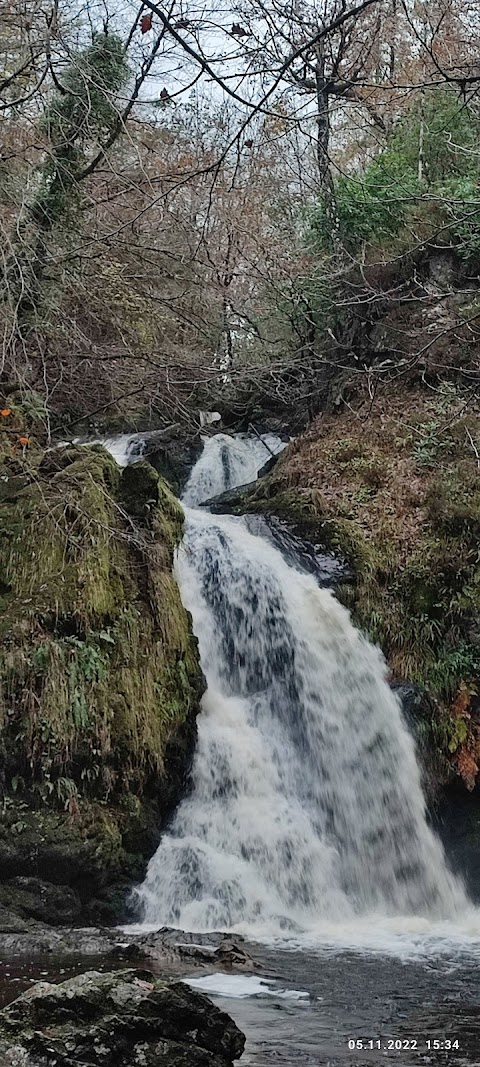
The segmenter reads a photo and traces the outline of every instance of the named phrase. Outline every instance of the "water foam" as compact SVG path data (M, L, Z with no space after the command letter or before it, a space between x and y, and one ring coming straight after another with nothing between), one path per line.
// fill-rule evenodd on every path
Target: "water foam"
M214 995L236 998L255 997L262 997L266 996L284 1000L302 1001L309 1000L310 996L308 992L301 990L286 989L276 986L271 982L256 976L227 974L219 972L208 975L199 976L201 977L181 979L192 988Z
M182 500L186 506L194 507L228 490L254 481L260 468L271 458L285 448L286 444L273 434L264 434L254 438L243 435L232 436L222 433L205 439L203 450L186 485Z
M88 446L98 444L102 445L112 456L120 467L124 467L133 462L142 458L145 445L145 435L142 433L134 433L132 434L121 434L110 437L105 437L85 438L79 437L74 439L72 443Z

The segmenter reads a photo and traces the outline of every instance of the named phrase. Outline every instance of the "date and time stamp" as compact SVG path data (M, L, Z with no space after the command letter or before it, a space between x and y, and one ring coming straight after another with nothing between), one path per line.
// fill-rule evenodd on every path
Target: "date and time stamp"
M356 1038L347 1038L347 1046L350 1051L373 1051L394 1052L411 1051L420 1053L437 1052L454 1052L460 1050L460 1043L457 1037L427 1037L407 1039L393 1038L382 1039Z

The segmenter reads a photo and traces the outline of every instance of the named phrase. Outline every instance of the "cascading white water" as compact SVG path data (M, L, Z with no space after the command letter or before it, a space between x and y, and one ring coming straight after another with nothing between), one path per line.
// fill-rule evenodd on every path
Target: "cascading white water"
M84 438L79 437L73 439L73 444L91 445L100 444L109 452L121 468L126 466L130 463L141 458L143 454L145 445L145 433L132 433L130 434L122 434L110 437Z
M254 936L258 930L312 929L320 919L336 920L376 914L453 918L468 905L461 885L447 869L442 847L428 826L413 742L402 720L401 710L387 683L385 664L380 653L353 627L347 611L311 577L290 566L270 542L248 531L246 520L212 514L186 506L186 531L176 567L183 600L192 615L208 686L198 724L198 744L193 767L191 793L182 801L153 859L138 894L144 923L194 930L241 928ZM235 483L248 481L268 456L259 441L218 436L209 440L185 490L184 503L194 505Z
M260 468L271 458L285 447L285 443L273 434L266 434L256 437L250 437L246 435L238 435L234 437L221 433L205 440L203 450L187 484L182 499L183 504L187 507L194 507L229 489L254 481Z

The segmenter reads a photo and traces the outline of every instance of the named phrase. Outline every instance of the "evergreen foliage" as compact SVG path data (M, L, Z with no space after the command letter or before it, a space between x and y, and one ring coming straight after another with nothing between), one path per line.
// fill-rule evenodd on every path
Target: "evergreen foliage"
M87 150L97 138L106 137L118 120L118 112L115 106L115 95L126 83L129 71L121 38L103 33L94 35L91 45L76 56L62 78L61 87L53 96L42 121L42 127L48 138L46 158L42 168L40 188L31 207L31 215L42 229L47 230L64 220L78 200L79 192L78 180L87 162Z
M475 254L480 246L480 204L477 181L478 164L477 151L480 135L480 124L476 116L453 92L437 91L415 105L391 135L385 148L366 168L363 174L353 173L343 175L338 179L335 190L340 236L345 248L352 254L369 244L377 248L403 235L411 243L415 230L427 237L443 227L443 242L452 241L461 255L467 257ZM327 244L328 218L322 201L312 210L310 241L316 251L321 251Z

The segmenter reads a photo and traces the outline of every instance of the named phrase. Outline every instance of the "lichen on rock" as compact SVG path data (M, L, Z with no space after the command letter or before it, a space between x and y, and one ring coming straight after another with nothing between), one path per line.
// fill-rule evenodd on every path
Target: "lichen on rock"
M207 997L180 983L169 984L157 979L149 971L132 970L109 973L87 972L56 985L46 982L38 982L0 1013L0 1062L13 1067L52 1067L60 1063L65 1067L75 1067L79 1063L101 1063L106 1067L229 1067L242 1054L245 1038L229 1016L211 1003Z
M142 861L155 847L161 823L178 794L185 777L195 735L195 719L203 684L195 639L172 572L174 550L182 535L183 511L170 490L149 464L142 461L122 471L101 446L43 450L33 444L27 455L17 455L6 442L0 455L0 778L3 796L3 816L0 826L0 872L4 881L2 905L8 907L8 886L15 902L15 878L33 876L74 889L84 908L109 884L126 884L139 875ZM119 907L98 903L99 918L115 917Z

